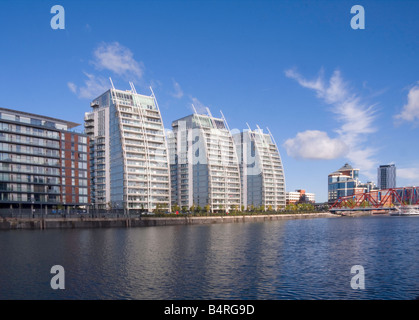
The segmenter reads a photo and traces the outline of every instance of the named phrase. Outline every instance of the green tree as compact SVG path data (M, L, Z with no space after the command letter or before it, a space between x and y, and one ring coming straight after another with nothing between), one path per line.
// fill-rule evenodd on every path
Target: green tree
M210 213L210 206L208 203L205 207L205 209L206 213Z
M176 204L172 206L172 210L173 212L180 211L180 208L178 204Z
M347 200L342 204L344 207L351 208L355 207L356 204L354 199L352 198Z
M297 211L297 205L296 205L292 203L293 204L288 204L285 209L287 211Z
M162 214L164 211L164 206L161 204L156 204L156 206L154 210L154 213L157 214Z
M369 201L365 200L359 205L363 208L365 208L370 206L370 205Z

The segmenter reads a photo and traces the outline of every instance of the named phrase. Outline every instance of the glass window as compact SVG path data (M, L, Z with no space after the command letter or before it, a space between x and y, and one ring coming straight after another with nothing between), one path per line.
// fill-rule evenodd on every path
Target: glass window
M48 127L55 128L56 126L54 122L49 121L45 121L44 124L47 128Z
M20 122L25 123L30 123L30 118L24 117L20 117Z
M32 118L31 119L31 124L36 125L42 125L42 121L38 119Z
M5 113L1 113L1 118L5 120L15 121L15 117L16 116L12 115Z

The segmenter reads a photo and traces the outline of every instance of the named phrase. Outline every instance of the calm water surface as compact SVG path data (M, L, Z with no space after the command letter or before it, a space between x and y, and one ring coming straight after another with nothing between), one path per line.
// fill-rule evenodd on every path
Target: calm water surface
M0 299L265 299L416 299L419 295L419 217L380 217L343 218L326 218L245 223L117 229L40 230L0 231ZM65 270L65 290L52 290L50 286L51 275L50 270L53 265L62 265ZM363 265L365 272L365 290L352 290L350 283L353 276L350 271L353 265Z

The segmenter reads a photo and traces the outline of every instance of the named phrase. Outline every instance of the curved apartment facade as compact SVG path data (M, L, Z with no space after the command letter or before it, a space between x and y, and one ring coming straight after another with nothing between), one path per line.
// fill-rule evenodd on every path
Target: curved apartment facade
M92 201L96 209L137 210L151 211L157 209L170 210L170 185L167 147L162 118L154 94L150 96L137 94L132 84L131 91L123 91L112 88L100 96L91 103L92 112L85 114L85 123L86 133L91 137L91 153Z
M264 210L276 210L284 208L286 204L285 179L284 171L279 151L274 139L270 132L266 135L258 126L257 130L250 130L238 133L234 135L234 139L240 164L240 170L242 185L242 191L243 205L248 208L252 207L259 208L263 206Z
M220 212L240 209L241 201L240 171L234 141L224 118L215 118L208 111L208 115L200 114L194 114L177 120L172 123L173 132L168 135L171 171L172 199L172 204L189 208L193 206L209 207L212 212Z

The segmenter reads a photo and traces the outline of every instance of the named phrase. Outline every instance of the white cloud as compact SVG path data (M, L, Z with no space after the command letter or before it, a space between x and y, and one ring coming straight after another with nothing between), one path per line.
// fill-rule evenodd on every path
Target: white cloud
M174 93L172 93L172 96L179 99L182 98L184 94L179 84L179 83L174 80L173 79Z
M190 96L191 101L197 112L197 113L201 114L205 114L207 113L206 106L195 97Z
M83 72L87 78L84 81L84 86L80 85L78 86L72 82L68 82L67 84L70 90L80 98L93 99L110 88L110 83L108 77L110 72L128 81L133 81L133 82L142 80L143 72L142 64L133 59L133 53L127 48L116 42L112 43L103 43L93 52L94 60L91 62L97 70L103 70L107 71L107 77L105 77L91 73Z
M315 80L308 80L304 78L294 70L285 71L286 76L297 81L301 86L315 91L316 95L326 103L332 106L331 110L336 116L341 126L336 130L339 138L326 140L327 134L321 139L327 143L331 144L331 151L335 150L333 147L336 141L343 141L347 147L346 157L352 161L354 165L363 170L373 170L376 161L371 158L375 155L375 150L371 148L367 148L362 145L366 139L366 135L375 132L376 128L372 125L375 118L375 114L374 105L365 105L358 96L350 92L347 85L343 80L340 72L336 70L327 83L323 78L323 70ZM342 152L333 152L329 155L319 153L318 159L334 159L343 156ZM304 158L305 150L298 152L294 150L294 154L298 154ZM305 145L301 145L300 148L305 148ZM295 148L299 148L296 144Z
M418 185L419 185L419 168L397 168L397 173L396 171L397 178L401 178L413 182L413 184Z
M302 86L306 88L309 88L315 90L319 92L324 90L323 86L324 86L322 79L322 76L320 76L316 79L311 81L309 81L305 79L299 74L295 71L290 69L285 71L286 76L295 80Z
M74 83L70 82L68 82L67 85L69 87L70 91L71 91L75 94L77 94L77 87Z
M372 148L365 147L363 148L351 148L346 157L347 157L353 166L357 168L361 169L361 173L366 176L371 180L375 180L377 177L377 162L374 158L375 154L376 154L376 150Z
M401 113L395 116L396 119L399 119L404 121L413 122L419 120L419 84L417 84L409 90L408 96L407 99L407 104L403 106Z
M108 70L113 72L117 75L122 77L130 81L138 80L142 79L143 73L143 68L141 64L134 59L132 51L117 42L112 43L102 43L94 52L94 56L95 60L91 63L99 70Z
M348 148L344 141L337 138L333 139L328 136L326 132L314 130L308 130L303 132L299 132L295 138L289 139L284 144L287 154L295 158L312 159L335 159L343 156L348 152Z
M83 98L92 99L98 97L98 96L106 91L110 88L110 84L108 80L104 78L100 77L97 77L92 74L87 74L89 73L84 72L87 78L84 82L85 86L79 88L79 95L78 93L79 98Z

